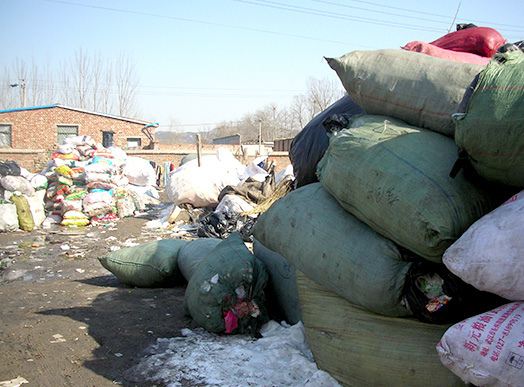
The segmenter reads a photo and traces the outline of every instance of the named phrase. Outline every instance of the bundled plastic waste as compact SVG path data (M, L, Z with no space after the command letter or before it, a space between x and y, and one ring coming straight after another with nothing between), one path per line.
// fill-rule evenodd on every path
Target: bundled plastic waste
M19 166L15 161L6 161L0 163L0 173L1 177L0 182L1 197L0 202L0 232L6 232L15 231L19 229L26 231L31 231L32 229L41 225L45 219L44 200L47 183L47 178L40 176L35 176Z
M136 157L128 157L124 151L116 147L105 148L88 136L73 136L65 139L64 144L60 145L45 168L41 172L32 174L20 167L13 161L2 163L0 170L4 202L0 209L2 220L0 231L13 231L19 228L28 232L36 227L48 226L52 223L59 223L65 226L84 226L94 222L112 221L127 216L132 216L145 209L146 205L158 203L158 192L154 186L155 172L149 161ZM16 205L17 223L13 215L13 208L8 205Z

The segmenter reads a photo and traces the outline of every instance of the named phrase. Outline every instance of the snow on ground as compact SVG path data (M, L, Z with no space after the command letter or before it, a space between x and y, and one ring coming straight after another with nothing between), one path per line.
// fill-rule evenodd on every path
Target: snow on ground
M306 342L303 324L299 323L292 326L271 321L262 327L261 333L263 337L259 339L244 335L217 335L200 328L194 330L186 329L182 330L182 337L168 339L162 338L154 345L149 356L141 360L136 370L150 380L164 383L169 387L194 385L239 387L252 386L280 386L334 387L341 386L328 373L318 369Z

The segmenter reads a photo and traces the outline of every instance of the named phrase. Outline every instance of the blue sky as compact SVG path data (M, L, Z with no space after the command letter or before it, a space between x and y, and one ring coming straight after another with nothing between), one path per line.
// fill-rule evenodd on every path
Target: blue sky
M522 0L503 0L499 2L483 0L396 0L355 1L347 0L188 0L115 1L99 0L0 0L4 38L0 44L0 67L11 66L15 60L56 65L73 57L80 48L88 55L93 54L109 57L122 52L134 61L141 85L137 101L141 112L140 119L156 121L165 129L172 120L188 131L211 129L215 123L236 120L271 103L284 107L289 106L294 95L305 94L308 77L339 81L323 58L340 56L354 50L372 50L386 48L398 48L412 40L430 42L455 29L455 23L471 23L497 29L510 43L524 39L524 30Z

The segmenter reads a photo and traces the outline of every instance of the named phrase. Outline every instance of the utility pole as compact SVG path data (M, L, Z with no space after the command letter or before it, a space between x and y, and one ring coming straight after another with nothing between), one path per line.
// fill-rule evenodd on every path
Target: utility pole
M259 157L262 153L262 134L261 125L262 119L259 119L259 136L258 134L259 140L259 151L258 149Z
M26 108L26 85L24 79L20 79L20 84L15 83L10 85L12 87L21 87L22 91L23 99L23 105L22 107Z

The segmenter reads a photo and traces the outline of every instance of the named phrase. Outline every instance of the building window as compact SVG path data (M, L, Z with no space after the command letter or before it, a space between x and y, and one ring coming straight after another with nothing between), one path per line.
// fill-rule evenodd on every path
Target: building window
M64 143L65 138L69 137L70 136L77 136L78 134L78 125L57 125L57 143L60 145Z
M109 148L113 146L113 138L114 132L112 131L102 131L102 144L104 148Z
M141 138L127 138L127 147L128 149L133 148L140 148L141 146Z
M11 125L9 124L0 124L0 147L10 147L12 146L11 137Z

